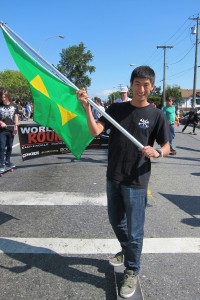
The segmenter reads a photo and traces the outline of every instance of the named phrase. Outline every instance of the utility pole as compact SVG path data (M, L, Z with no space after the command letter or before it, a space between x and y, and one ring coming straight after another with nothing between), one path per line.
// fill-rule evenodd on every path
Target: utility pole
M162 107L164 107L166 102L166 49L168 48L172 49L170 48L173 48L173 46L157 46L157 48L163 48L164 50L164 61L163 76L163 96L162 103Z
M196 41L195 52L195 56L194 73L193 90L193 107L197 106L196 105L196 89L197 75L197 71L198 65L197 67L198 61L198 44L199 42L198 37L199 25L199 21L200 19L199 14L197 18L188 18L191 20L196 20L197 22L196 28L192 28L195 29L196 29L193 34L196 34Z

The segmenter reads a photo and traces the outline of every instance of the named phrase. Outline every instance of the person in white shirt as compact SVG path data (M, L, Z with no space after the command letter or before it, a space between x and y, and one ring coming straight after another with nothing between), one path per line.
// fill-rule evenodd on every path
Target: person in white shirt
M113 102L118 103L129 101L132 99L128 97L128 88L126 87L121 87L120 92L120 98L118 98Z

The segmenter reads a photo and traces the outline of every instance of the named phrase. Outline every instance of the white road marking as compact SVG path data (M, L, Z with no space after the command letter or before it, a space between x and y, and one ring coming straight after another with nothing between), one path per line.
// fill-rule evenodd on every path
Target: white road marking
M11 147L14 148L20 145L20 143L16 143L18 144L15 144Z
M54 252L60 254L96 254L107 253L114 254L120 250L119 242L115 239L94 239L46 238L24 238L0 237L0 253L50 253ZM29 192L16 191L12 192L0 192L0 205L69 205L96 205L105 206L107 205L106 194L104 193L91 197L87 195L79 193L55 192L50 193L48 192ZM200 253L200 238L145 238L144 240L143 253Z
M25 254L29 253L36 254L34 253L47 254L55 253L60 254L73 254L77 255L92 254L114 254L120 250L119 242L115 239L90 239L56 238L23 238L1 237L0 240L0 253L21 253ZM144 238L143 254L156 253L165 253L163 254L172 253L200 253L200 238Z
M148 238L144 239L144 242L143 253L200 253L200 238L186 238L182 237L184 238Z
M29 205L33 206L33 205L37 206L42 205L87 205L106 206L107 204L107 198L105 193L99 194L94 196L90 196L83 194L79 193L57 192L30 192L17 191L13 192L0 192L0 205L25 205L29 206Z

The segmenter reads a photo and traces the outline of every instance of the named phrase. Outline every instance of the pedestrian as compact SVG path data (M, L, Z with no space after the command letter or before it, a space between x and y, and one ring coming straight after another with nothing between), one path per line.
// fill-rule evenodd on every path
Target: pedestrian
M113 102L118 103L129 101L132 99L128 97L128 88L126 87L121 87L120 92L120 97L118 98Z
M27 120L30 118L31 114L31 107L29 102L26 102L25 104L25 108Z
M170 142L169 140L170 148L170 154L172 155L176 155L176 151L173 146L173 142L175 137L175 121L177 121L177 125L179 125L179 119L176 115L176 110L174 104L173 106L174 100L171 96L170 96L166 98L166 105L163 109L164 114L165 114L168 121L168 123L170 131Z
M188 114L188 117L185 125L183 129L182 130L182 134L184 131L187 127L187 126L191 124L192 126L193 124L193 131L189 133L195 135L196 135L196 132L195 131L197 126L200 119L200 117L198 113L198 109L196 108L194 109L192 109L189 111L190 112L185 115L187 116Z
M107 200L109 220L119 242L121 246L122 250L110 259L109 263L113 266L125 265L124 278L120 290L120 295L125 298L131 297L135 291L137 279L140 269L140 263L144 234L145 209L147 202L147 186L149 181L151 166L151 158L157 158L165 156L169 154L169 129L166 118L162 111L149 104L147 100L154 87L155 77L154 71L148 66L139 66L133 70L130 80L130 87L133 93L131 101L120 103L112 103L105 112L109 115L142 144L144 148L140 149L134 144L122 133L103 116L96 123L93 117L90 105L87 101L88 96L85 89L77 90L77 97L85 109L87 117L90 132L93 136L97 136L105 129L111 128L110 135L108 153L107 182ZM153 147L155 139L160 146L159 150Z
M12 148L14 139L14 137L17 133L18 129L18 111L17 106L13 104L10 98L10 96L7 90L3 89L1 93L0 106L0 172L4 172L6 167L7 166L11 167L15 167L15 166L10 160L12 152Z
M92 107L92 112L95 120L98 120L101 116L102 115L96 108ZM105 109L103 105L102 106L102 102L100 98L96 97L94 97L94 101L99 107L102 111L105 111Z

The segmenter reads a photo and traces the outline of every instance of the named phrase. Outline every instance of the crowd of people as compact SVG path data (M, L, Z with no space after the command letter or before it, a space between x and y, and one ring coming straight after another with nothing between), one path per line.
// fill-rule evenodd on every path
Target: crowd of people
M24 121L28 120L33 117L33 104L32 102L28 102L28 101L23 104L19 101L18 102L14 102L18 108L19 116L19 120Z

